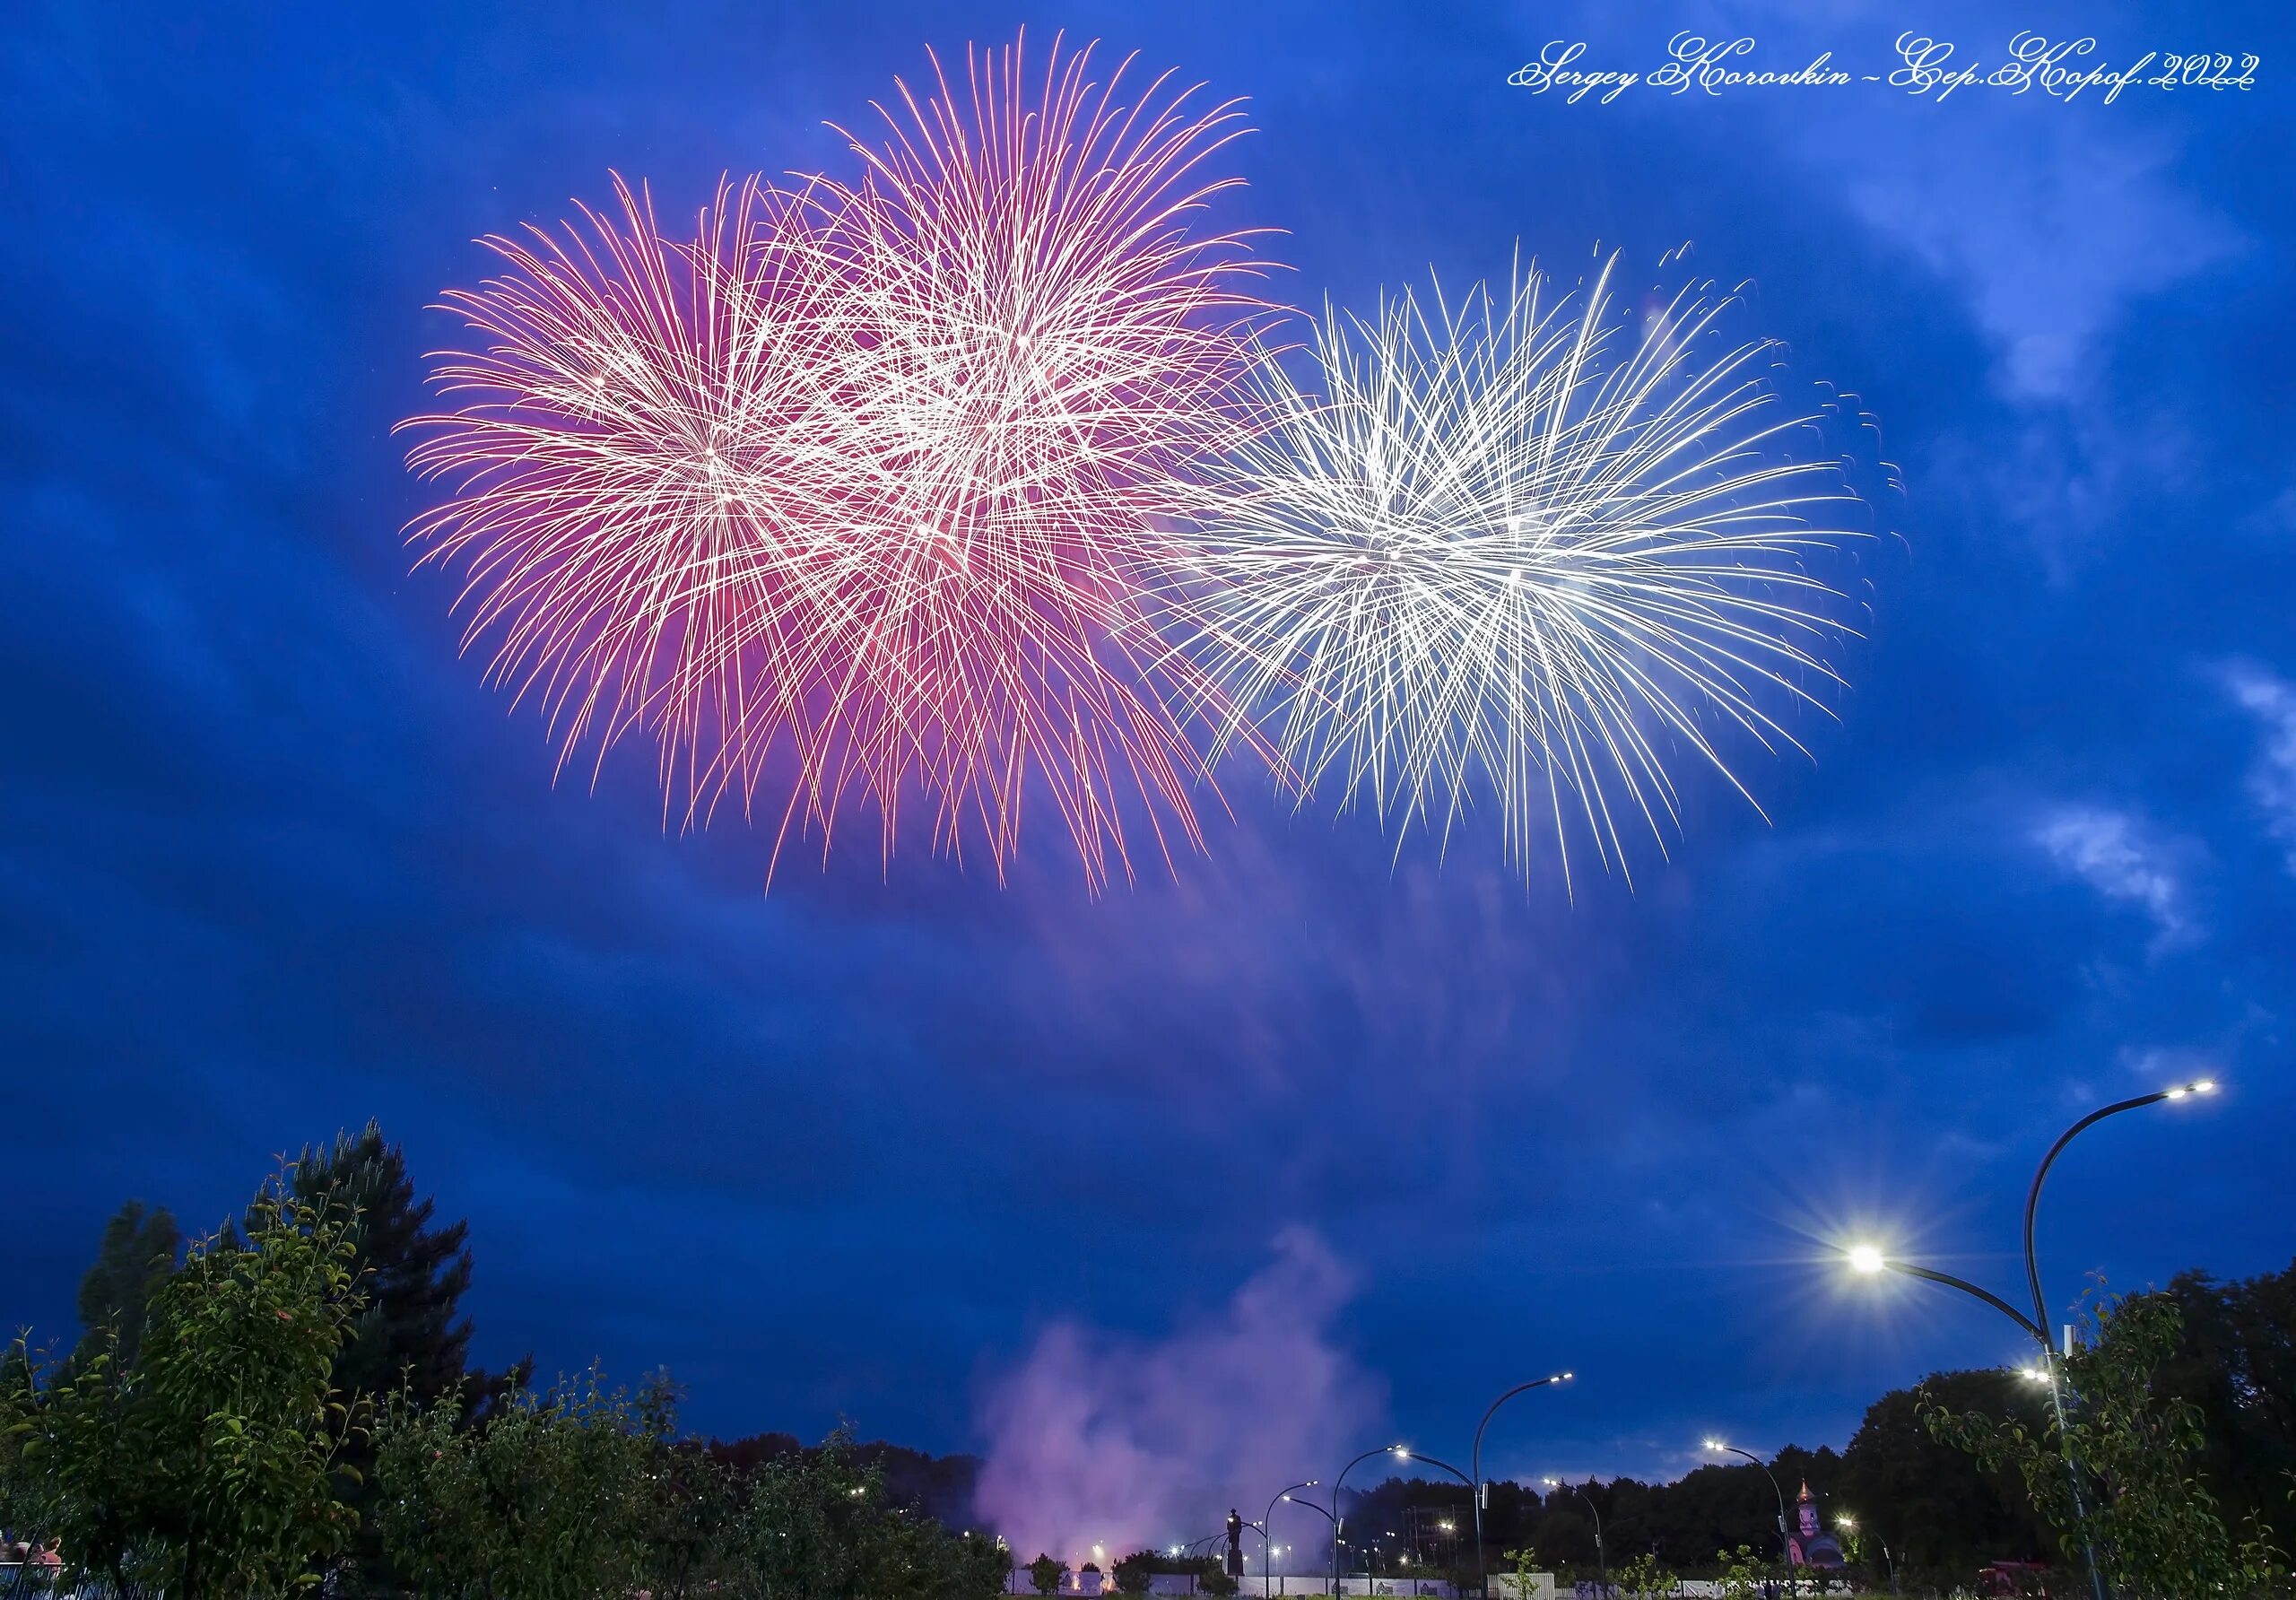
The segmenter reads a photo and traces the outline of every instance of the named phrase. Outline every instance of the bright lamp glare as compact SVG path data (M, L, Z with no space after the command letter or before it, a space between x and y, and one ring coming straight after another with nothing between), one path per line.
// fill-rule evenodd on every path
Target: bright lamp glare
M1886 1265L1886 1257L1878 1247L1868 1243L1861 1243L1851 1248L1847 1256L1848 1263L1853 1270L1862 1274L1879 1273Z
M2213 1079L2204 1079L2194 1082L2190 1086L2191 1092L2203 1094L2213 1092L2217 1086Z

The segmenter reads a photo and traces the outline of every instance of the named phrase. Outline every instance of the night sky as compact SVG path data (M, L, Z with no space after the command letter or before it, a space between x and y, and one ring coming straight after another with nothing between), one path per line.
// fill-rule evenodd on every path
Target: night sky
M1701 1436L1840 1446L1872 1397L1935 1368L2014 1359L2008 1325L1935 1294L1846 1286L1827 1248L1867 1233L2010 1291L2024 1179L2058 1128L2097 1101L2213 1072L2223 1095L2122 1119L2084 1138L2054 1180L2041 1234L2053 1292L2282 1268L2296 1249L2289 1011L2296 1006L2296 480L2290 465L2290 26L2281 7L2023 6L2014 27L2094 33L2107 59L2184 48L2262 55L2254 92L1912 100L1874 85L1568 104L1506 83L1549 39L1647 68L1678 29L1755 35L1767 62L1886 71L1909 25L1999 59L1996 7L1855 5L604 4L74 8L13 12L0 60L0 1320L70 1336L74 1285L109 1212L135 1195L204 1228L234 1212L278 1152L378 1116L446 1213L471 1220L480 1359L674 1371L700 1430L819 1434L838 1421L927 1449L988 1448L1033 1381L1194 1383L1278 1456L1408 1439L1461 1464L1482 1403L1519 1378L1574 1367L1576 1389L1517 1403L1488 1452L1498 1472L1681 1473ZM1694 779L1680 842L1621 877L1522 883L1485 827L1394 850L1370 817L1296 811L1238 767L1205 856L1090 898L1047 812L1010 886L914 848L787 859L766 892L766 838L738 824L666 834L644 748L556 782L546 730L457 657L450 580L410 568L399 530L427 501L390 427L426 405L423 356L456 333L430 301L486 269L474 238L609 198L608 169L650 179L665 217L689 215L721 173L842 165L834 134L938 48L1010 37L1091 36L1251 102L1236 221L1280 228L1287 297L1368 307L1383 283L1502 274L1516 246L1574 277L1599 243L1653 282L1667 249L1750 299L1733 327L1785 341L1787 384L1853 393L1904 489L1877 493L1846 574L1863 637L1840 655L1852 690L1791 726L1811 752L1747 765L1770 818ZM1304 1395L1219 1352L1254 1346L1326 1363Z

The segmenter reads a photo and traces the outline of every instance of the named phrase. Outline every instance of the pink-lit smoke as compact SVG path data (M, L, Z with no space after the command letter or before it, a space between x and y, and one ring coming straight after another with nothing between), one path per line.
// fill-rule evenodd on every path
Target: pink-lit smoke
M992 1391L983 1414L991 1446L977 1490L976 1506L1024 1562L1043 1551L1078 1567L1100 1545L1101 1565L1136 1550L1200 1537L1216 1529L1231 1506L1257 1519L1275 1491L1305 1478L1323 1476L1359 1448L1384 1412L1384 1390L1332 1342L1332 1323L1352 1292L1353 1275L1313 1231L1292 1227L1274 1240L1274 1258L1238 1290L1222 1313L1158 1343L1117 1338L1065 1321L1046 1331L1026 1361ZM1301 1543L1318 1538L1319 1520L1300 1512ZM1245 1546L1257 1565L1257 1539L1248 1533Z

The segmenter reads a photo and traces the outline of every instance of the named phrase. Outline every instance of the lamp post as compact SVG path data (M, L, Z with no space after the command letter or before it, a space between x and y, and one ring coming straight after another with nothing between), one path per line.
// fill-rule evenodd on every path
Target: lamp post
M1564 1489L1576 1495L1587 1508L1593 1519L1597 1556L1599 1592L1607 1597L1608 1593L1606 1559L1601 1516L1596 1503L1578 1486L1565 1484L1554 1477L1545 1477L1542 1481L1551 1488Z
M1403 1460L1422 1462L1448 1474L1468 1487L1473 1494L1475 1488L1474 1482L1455 1466L1440 1460L1398 1446L1395 1453Z
M1294 1490L1316 1486L1318 1481L1310 1479L1288 1486L1272 1498L1264 1514L1261 1525L1264 1559L1264 1598L1270 1591L1272 1581L1272 1551L1267 1528L1272 1520L1273 1511L1277 1504L1290 1500Z
M1228 1537L1227 1529L1223 1526L1213 1533L1190 1543L1184 1547L1187 1554L1192 1558L1200 1545L1204 1547L1205 1557L1209 1559L1212 1552L1211 1547ZM1265 1547L1268 1537L1264 1527L1247 1519L1239 1519L1239 1528L1248 1528L1261 1536Z
M1796 1589L1792 1549L1787 1529L1787 1518L1781 1488L1768 1465L1754 1454L1720 1440L1709 1439L1702 1443L1711 1452L1736 1455L1755 1465L1771 1483L1778 1506L1778 1525L1781 1543L1781 1556L1786 1567L1787 1590L1790 1596Z
M1396 1444L1367 1450L1349 1462L1335 1481L1331 1497L1330 1517L1333 1526L1333 1544L1331 1564L1332 1593L1335 1596L1339 1594L1339 1548L1344 1529L1344 1520L1339 1512L1339 1496L1346 1475L1356 1465L1382 1454L1393 1454L1407 1457L1408 1452L1405 1446Z
M2045 1181L2060 1155L2078 1135L2110 1117L2158 1104L2213 1093L2218 1085L2205 1078L2105 1105L2083 1117L2061 1134L2040 1161L2029 1186L2022 1222L2022 1243L2027 1285L2033 1309L2030 1317L1991 1291L1954 1275L1892 1258L1871 1242L1855 1245L1845 1253L1852 1270L1870 1276L1885 1269L1960 1291L2007 1317L2039 1346L2059 1431L2058 1436L2071 1481L2074 1505L2090 1570L2094 1600L2110 1600L2096 1552L2077 1461L2066 1433L2066 1409L2060 1364L2064 1356L2051 1339L2048 1326L2050 1313L2041 1284L2036 1246L2037 1213Z
M1885 1540L1875 1540L1884 1556L1893 1596L1899 1592L1893 1555ZM1835 1520L1836 1526L1856 1537L1858 1528L1857 1521L1848 1514L1837 1514Z
M1175 1553L1193 1561L1199 1546L1207 1546L1213 1542L1224 1536L1224 1529L1212 1535L1192 1541L1177 1550ZM1196 1593L1196 1572L1190 1568L1190 1594Z
M1480 1473L1480 1449L1484 1432L1495 1413L1511 1397L1534 1388L1571 1381L1575 1374L1567 1371L1520 1383L1500 1395L1486 1408L1475 1431L1471 1455L1471 1467L1473 1478L1474 1531L1478 1573L1478 1595L1487 1596L1487 1570L1483 1524L1488 1489Z
M1287 1491L1278 1498L1281 1501L1297 1506L1325 1517L1327 1522L1333 1525L1334 1554L1335 1561L1338 1543L1337 1524L1332 1514L1310 1500L1299 1499Z

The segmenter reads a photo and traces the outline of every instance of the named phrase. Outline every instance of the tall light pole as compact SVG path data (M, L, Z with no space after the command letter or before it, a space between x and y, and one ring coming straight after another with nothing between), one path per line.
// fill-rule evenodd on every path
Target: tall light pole
M1444 1472L1468 1487L1473 1493L1474 1482L1455 1466L1439 1459L1397 1446L1394 1452L1401 1460L1421 1462Z
M1600 1594L1608 1596L1606 1559L1602 1522L1599 1509L1593 1499L1576 1485L1565 1485L1553 1476L1541 1480L1551 1488L1564 1489L1578 1496L1587 1508L1593 1519L1598 1566L1598 1584Z
M1335 1596L1339 1592L1339 1548L1344 1529L1344 1520L1339 1511L1339 1496L1346 1475L1354 1466L1385 1453L1406 1457L1409 1453L1405 1446L1396 1444L1370 1449L1351 1460L1335 1479L1332 1491L1330 1517L1333 1526L1333 1545L1331 1565L1332 1592Z
M1334 1552L1335 1561L1338 1543L1337 1524L1332 1514L1310 1500L1299 1499L1287 1491L1278 1499L1325 1517L1333 1526Z
M1191 1542L1181 1548L1181 1552L1191 1561L1195 1559L1198 1545L1208 1546L1213 1541L1224 1537L1224 1529L1219 1532ZM1196 1572L1192 1566L1189 1573L1192 1596L1196 1592Z
M2036 1248L2037 1212L2045 1182L2057 1159L2078 1135L2109 1117L2157 1104L2213 1093L2217 1086L2213 1079L2202 1079L2105 1105L2079 1119L2057 1138L2038 1167L2029 1187L2022 1222L2024 1264L2032 1311L2029 1317L1991 1291L1953 1275L1892 1258L1870 1242L1855 1245L1845 1255L1852 1270L1870 1276L1885 1269L1958 1290L2004 1314L2038 1343L2050 1389L2061 1450L2065 1457L2095 1600L2110 1600L2091 1529L2079 1464L2067 1436L2061 1362L2066 1352L2058 1350L2048 1331L2049 1309L2041 1284Z
M1267 1529L1276 1505L1291 1500L1293 1490L1317 1486L1317 1481L1310 1479L1288 1486L1271 1499L1261 1523L1264 1560L1264 1597L1272 1591L1272 1547Z
M1475 1431L1471 1455L1471 1468L1473 1476L1474 1533L1477 1558L1479 1595L1487 1596L1487 1566L1485 1559L1483 1517L1488 1488L1480 1473L1480 1449L1484 1432L1495 1413L1511 1397L1534 1388L1571 1381L1575 1374L1567 1371L1520 1383L1500 1395L1486 1408Z
M1886 1542L1877 1537L1877 1542L1884 1556L1893 1596L1899 1592L1898 1581L1893 1555ZM1835 1526L1856 1537L1858 1528L1857 1521L1848 1514L1836 1513Z
M1778 1525L1781 1544L1781 1557L1785 1564L1788 1594L1794 1593L1796 1587L1791 1543L1787 1531L1787 1518L1781 1488L1768 1465L1754 1454L1720 1440L1710 1439L1703 1441L1704 1448L1712 1452L1736 1455L1755 1465L1771 1483L1778 1506Z
M1213 1533L1188 1543L1184 1549L1192 1558L1199 1545L1205 1547L1205 1557L1210 1560L1212 1552L1211 1547L1228 1537L1228 1530L1223 1526ZM1239 1530L1248 1528L1261 1536L1265 1548L1268 1537L1265 1528L1246 1519L1239 1519Z

